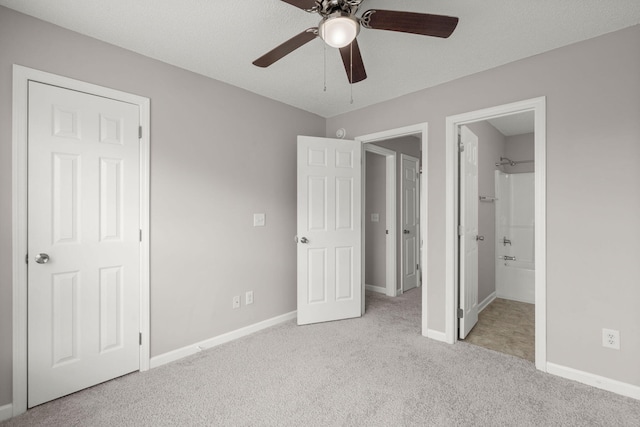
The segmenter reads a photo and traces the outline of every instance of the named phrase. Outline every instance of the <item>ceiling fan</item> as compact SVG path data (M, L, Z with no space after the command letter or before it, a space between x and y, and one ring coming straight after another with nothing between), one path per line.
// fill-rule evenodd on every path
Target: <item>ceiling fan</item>
M267 67L319 36L329 47L339 48L349 82L356 83L364 80L367 76L358 44L356 39L361 27L372 29L402 32L443 38L447 38L452 34L458 23L458 18L454 17L410 12L372 9L364 12L359 18L355 15L363 0L280 0L310 13L317 13L322 17L318 26L309 28L278 46L253 62L257 67Z

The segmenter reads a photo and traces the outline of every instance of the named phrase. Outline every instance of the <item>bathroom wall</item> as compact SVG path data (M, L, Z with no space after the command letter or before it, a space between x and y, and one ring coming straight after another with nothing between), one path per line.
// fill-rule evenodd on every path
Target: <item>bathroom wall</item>
M519 135L509 136L505 138L505 148L503 156L515 161L534 160L534 133L527 133ZM503 171L507 173L515 173L534 172L534 162L528 163L518 164L514 166L505 165Z

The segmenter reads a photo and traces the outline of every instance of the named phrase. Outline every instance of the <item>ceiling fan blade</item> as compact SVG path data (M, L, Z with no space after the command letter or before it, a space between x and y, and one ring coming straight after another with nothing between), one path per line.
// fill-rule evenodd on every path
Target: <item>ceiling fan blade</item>
M340 49L340 53L344 64L348 79L350 83L357 83L367 78L366 72L359 47L356 39L355 38L351 44ZM354 72L352 77L351 69Z
M458 23L458 18L441 15L424 14L411 12L381 10L368 10L362 15L361 24L367 28L385 30L409 33L436 37L447 38L453 33Z
M284 2L304 10L308 11L312 9L316 6L316 1L314 0L281 0Z
M259 67L268 67L285 56L309 42L317 37L317 29L315 26L314 28L310 28L293 37L254 61L253 64Z

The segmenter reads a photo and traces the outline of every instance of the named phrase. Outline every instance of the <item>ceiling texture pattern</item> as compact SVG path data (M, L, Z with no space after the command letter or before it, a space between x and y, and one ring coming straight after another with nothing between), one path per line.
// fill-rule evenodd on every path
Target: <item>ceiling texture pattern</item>
M363 28L357 38L369 78L350 88L338 50L326 47L319 37L264 70L252 65L252 61L286 40L308 28L317 26L320 16L303 11L279 0L0 0L0 4L69 29L317 114L323 117L330 117L413 92L563 46L640 23L640 0L364 0L357 16L369 9L389 9L460 17L459 25L450 38L444 39Z

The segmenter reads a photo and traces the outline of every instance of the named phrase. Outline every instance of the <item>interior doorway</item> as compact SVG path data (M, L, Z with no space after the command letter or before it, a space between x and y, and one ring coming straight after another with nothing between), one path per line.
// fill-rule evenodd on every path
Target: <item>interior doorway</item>
M421 249L424 236L420 224L424 219L424 177L421 166L425 157L426 124L424 124L355 138L364 144L365 162L365 211L363 217L364 284L367 290L384 293L389 296L401 295L404 291L422 286L422 271L425 264ZM379 214L384 206L384 218ZM381 221L385 223L387 227L381 227ZM378 190L374 192L372 186L376 186ZM395 164L395 172L390 166ZM422 303L426 295L422 295L421 299ZM389 250L383 251L384 245ZM390 220L395 215L395 220Z
M459 160L460 170L460 222L461 226L460 249L460 307L463 311L459 324L459 338L466 342L535 362L535 281L534 232L535 228L534 171L534 113L529 111L466 124L460 127L461 145Z
M150 99L20 66L14 64L13 85L13 192L14 196L13 239L13 417L34 405L104 379L88 371L121 373L149 368L149 157ZM89 236L105 246L124 242L135 248L133 255L122 262L137 265L130 278L137 283L135 296L123 294L123 277L116 257L121 248L107 249L108 265L100 265L89 271L83 266L70 265L79 258L67 253ZM66 374L66 378L50 378L36 384L32 381L39 371L32 356L43 353L45 369L72 368L87 354L80 351L87 341L102 355L115 354L115 371L102 365ZM79 282L100 281L93 289L99 300L99 314L94 309L91 323L94 329L87 334L84 328L86 310L82 311L79 296ZM39 164L33 163L42 153L32 151L37 149L34 139L38 130L49 138L59 138L64 147L59 146ZM91 134L93 144L112 152L89 153L95 157L80 168L80 157L85 153L73 151ZM120 164L125 160L137 162L130 180L124 175ZM38 175L48 169L53 182L51 186L38 186ZM39 273L51 286L47 290L34 288ZM119 351L123 348L131 350L125 366L120 367ZM133 147L121 160L114 151L127 146ZM92 194L82 193L80 182L93 184ZM93 254L85 263L103 261L104 253ZM80 109L89 118L80 132ZM65 388L71 382L71 377L90 381ZM41 127L35 115L37 107L45 116ZM36 308L36 295L51 298ZM37 331L47 331L55 337L37 337ZM34 345L38 339L49 348L44 351ZM126 330L121 316L131 314ZM56 91L57 95L38 92L36 88ZM53 215L53 218L34 218L39 213ZM40 203L34 198L43 194L46 198ZM37 322L42 320L45 327L37 329ZM121 118L117 112L125 114L127 118ZM80 175L84 170L92 176ZM124 184L132 184L125 192ZM43 313L44 319L34 318Z
M465 214L462 204L460 185L463 179L459 159L461 149L459 136L463 127L471 126L475 123L529 112L533 114L534 142L534 185L533 196L534 206L533 219L534 223L532 252L535 260L534 290L535 314L535 364L538 369L546 371L546 165L546 143L545 98L543 97L447 117L446 138L447 161L446 226L446 245L447 251L445 288L446 292L445 305L446 316L445 333L445 340L450 343L455 343L459 335L459 325L465 322L458 319L468 308L471 313L479 311L482 301L477 301L477 292L474 300L473 293L467 292L463 279L465 259L461 251L461 239L468 243L473 240L482 242L480 234L465 233L465 225L460 216ZM502 261L513 261L503 256L513 257L513 255L503 255ZM490 195L477 194L478 203L481 196L490 198ZM497 159L496 164L501 162L505 159ZM471 329L464 325L467 332ZM464 307L459 306L464 301Z

